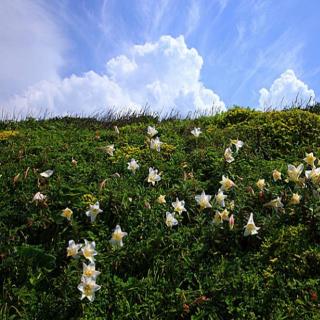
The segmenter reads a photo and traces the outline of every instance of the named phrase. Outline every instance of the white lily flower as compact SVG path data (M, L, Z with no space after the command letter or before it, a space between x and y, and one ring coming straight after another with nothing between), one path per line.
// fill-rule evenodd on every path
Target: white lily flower
M115 247L122 247L123 245L123 237L127 236L127 233L122 231L120 225L117 225L112 234L112 236L109 242Z
M200 137L198 136L202 133L200 128L196 128L196 126L191 132L195 137Z
M263 190L265 187L266 186L265 179L259 179L256 184L256 185L260 191L264 191Z
M224 209L221 213L221 219L224 221L228 221L229 219L229 211L226 209Z
M232 154L233 154L231 148L229 148L229 147L225 149L224 156L226 162L230 163L234 161L235 160Z
M90 205L88 212L87 210L86 213L86 214L89 218L90 216L91 222L94 222L96 218L99 213L103 212L103 210L101 210L99 206L99 202L97 201L94 205Z
M40 176L45 177L43 178L47 178L51 177L54 172L53 170L47 170L45 171L41 173L40 172Z
M306 157L303 160L309 165L313 167L315 166L314 163L317 158L314 156L312 152L310 153L306 153Z
M220 182L221 186L221 190L225 191L229 191L231 189L235 186L235 184L232 180L227 177L226 178L223 174L222 179Z
M154 186L156 182L160 181L161 179L160 175L158 174L158 170L151 167L149 169L148 181L147 179L148 183L150 183Z
M114 150L115 152L114 144L110 145L109 145L105 147L105 151L111 156L113 156Z
M211 208L212 206L209 201L213 197L210 195L206 195L204 191L202 191L201 195L197 195L196 194L195 199L197 203L200 207L201 211L202 209Z
M172 202L172 205L174 209L174 211L179 213L180 216L183 211L187 211L184 206L185 206L185 201L179 201L179 200L177 197L175 202Z
M284 207L283 203L281 201L281 197L277 197L277 198L272 200L267 203L266 203L262 206L276 209L282 208Z
M154 128L156 127L148 126L147 131L147 133L151 138L157 134L159 132Z
M84 257L90 261L92 263L94 263L94 256L98 254L97 253L95 250L95 241L90 242L85 239L84 241L85 243L84 247L81 248L82 253Z
M256 226L253 219L253 213L251 213L248 221L247 224L244 228L245 228L244 235L245 236L253 235L257 234L260 227L256 227Z
M304 166L305 165L301 164L297 167L294 166L290 164L288 166L288 170L287 172L289 181L298 182L299 182L299 178L304 168Z
M136 170L140 167L138 163L137 163L135 159L131 159L130 163L129 161L128 163L128 167L127 169L131 171L135 174Z
M94 301L95 297L95 292L101 289L101 286L96 284L95 280L92 278L86 277L82 277L81 279L81 283L79 284L77 288L82 292L81 300L85 298L86 296L90 302Z
M67 257L72 256L70 257L76 258L78 256L80 248L82 247L82 244L75 244L75 241L73 240L69 240L67 250Z
M159 137L154 138L156 139L151 139L150 142L150 148L158 151L159 152L160 152L161 146L162 143L164 143L160 141Z
M221 207L225 207L225 201L224 201L227 197L227 195L224 195L223 191L220 189L219 188L218 194L215 195L215 199L219 206L220 205Z
M65 210L62 210L61 216L67 218L67 220L71 221L71 219L73 212L71 209L67 208L63 209Z
M314 168L316 167L312 168L312 170L306 170L305 173L306 178L311 180L314 184L319 184L320 180L320 167L318 168Z
M240 140L231 140L231 144L235 145L236 149L236 152L238 152L240 148L242 148L244 144L244 142Z
M166 203L165 196L166 195L161 195L157 198L157 202L160 204L162 204Z
M38 203L39 202L44 202L46 200L47 196L46 196L40 192L37 192L34 196L32 201L34 201Z
M298 193L294 193L293 192L292 197L289 203L289 204L296 205L300 203L301 197Z
M114 126L114 129L117 135L118 134L119 135L120 134L119 130L117 126Z
M91 279L95 280L97 276L101 274L101 272L95 270L95 263L91 262L89 263L91 264L86 265L88 264L83 263L83 275L84 277L93 278Z
M279 173L279 171L275 169L272 173L273 179L275 182L279 180L282 180L281 173L280 171Z
M176 220L175 217L175 213L166 212L166 221L165 221L167 226L171 228L172 227L178 224L177 218Z

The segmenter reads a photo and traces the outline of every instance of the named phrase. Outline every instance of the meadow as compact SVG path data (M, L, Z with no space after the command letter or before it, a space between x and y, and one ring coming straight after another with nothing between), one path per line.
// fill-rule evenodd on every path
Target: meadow
M261 112L242 108L233 108L227 112L213 116L190 119L166 118L160 121L157 117L147 115L118 119L74 118L70 117L42 120L0 121L0 193L0 279L2 288L0 298L0 318L4 320L15 319L265 319L320 319L320 165L320 116L317 109Z

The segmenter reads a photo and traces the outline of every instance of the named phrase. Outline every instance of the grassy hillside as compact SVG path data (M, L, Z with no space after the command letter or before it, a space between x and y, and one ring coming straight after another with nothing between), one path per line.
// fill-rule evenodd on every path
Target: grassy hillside
M91 119L62 118L42 121L0 122L1 167L0 178L0 240L1 276L0 319L319 319L320 261L320 214L319 179L305 179L305 171L312 168L303 160L306 153L313 152L316 157L320 157L320 115L300 110L262 113L243 109L234 109L221 115L190 120L165 120L160 122L150 116L115 122L104 122ZM89 263L83 255L77 258L67 257L68 240L83 244L85 239L96 243L95 268L101 272L95 282L101 286L92 303L87 299L80 300L81 292L77 289L82 273L82 262ZM235 219L234 228L230 229L228 219L220 221L215 214L224 210L213 198L221 186L222 174L230 178L237 185L226 193L226 207ZM174 215L179 224L171 228L166 225L166 211L173 213L172 203L177 199L185 201L186 212ZM150 139L147 135L147 126L155 126L162 143L160 152L150 149ZM114 248L109 240L117 223L128 235L123 238L123 247ZM234 161L229 163L224 160L225 149L230 146L230 139L240 139L245 144L237 153L232 145ZM296 165L305 164L299 182L287 181L288 164ZM210 203L213 207L201 210L194 197L203 191L212 196ZM259 233L245 237L243 232L251 212ZM153 186L147 181L149 166L161 171L161 180ZM102 211L92 224L85 212L98 201ZM280 196L284 207L277 209L263 205ZM133 157L140 166L134 175L127 167ZM60 215L67 206L74 212L70 221ZM272 175L274 168L282 173L282 179L275 182ZM197 138L189 132L195 127L200 127L203 133ZM294 192L302 196L299 205L290 201ZM37 191L45 195L46 200L32 201ZM260 191L255 182L265 178L266 186ZM48 179L39 174L49 169L55 171ZM115 148L114 155L108 155L106 147L113 144ZM157 203L159 195L165 195L166 203ZM113 125L119 126L119 134L114 130Z

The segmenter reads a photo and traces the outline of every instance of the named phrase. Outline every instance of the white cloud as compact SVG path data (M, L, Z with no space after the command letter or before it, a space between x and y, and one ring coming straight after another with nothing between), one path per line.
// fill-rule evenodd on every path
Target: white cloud
M89 114L106 111L111 108L120 112L127 108L132 108L136 110L148 104L153 111L165 113L170 111L174 107L183 116L195 111L214 113L221 110L225 111L225 105L213 91L206 88L200 80L200 74L203 62L202 58L195 49L187 47L183 36L175 38L168 36L163 36L156 42L133 46L127 55L122 55L109 60L106 64L105 74L98 74L94 71L90 71L80 76L73 75L67 78L55 81L42 81L30 87L22 94L16 96L8 102L6 111L15 110L15 114L38 113L44 110L56 115L68 113Z
M286 106L291 106L296 102L299 104L305 105L309 102L311 104L315 102L315 94L313 90L308 88L306 84L297 78L293 70L289 69L281 74L280 78L276 79L271 86L269 90L263 88L259 90L260 95L259 102L260 108L265 109L270 107L273 109L280 109Z
M13 94L18 93L37 82L45 79L50 81L59 79L58 72L59 68L63 65L63 53L65 49L66 43L63 38L57 27L52 21L51 17L43 6L43 3L37 0L32 1L28 0L1 0L0 5L0 103L7 99Z

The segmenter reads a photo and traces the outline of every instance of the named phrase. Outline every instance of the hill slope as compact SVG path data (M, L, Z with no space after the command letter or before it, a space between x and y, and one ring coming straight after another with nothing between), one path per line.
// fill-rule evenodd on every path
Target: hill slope
M0 122L1 203L0 222L1 283L3 288L0 298L2 319L198 319L319 319L319 302L317 297L320 287L320 237L319 182L315 173L315 179L305 179L305 170L301 174L299 182L286 181L288 164L297 165L304 163L304 169L312 170L304 161L305 153L311 152L320 157L320 116L301 110L263 113L242 109L234 109L221 115L190 120L165 120L161 122L149 117L138 118L131 122L101 122L90 119L63 118L41 121L29 120L18 123ZM96 243L96 269L101 272L95 282L102 287L91 304L87 299L80 300L81 292L77 289L82 273L82 262L89 262L82 256L75 259L67 256L68 240L83 244L85 239ZM230 229L228 219L220 221L216 212L224 210L215 200L223 175L234 181L237 186L226 192L226 207L235 219L234 229ZM173 212L176 198L185 201L186 212L176 213L178 225L172 228L166 226L166 211ZM160 152L150 149L150 139L146 134L148 125L156 127L162 144ZM230 146L230 139L241 139L245 144L237 153L231 144L235 160L229 164L224 158L225 149ZM123 247L114 248L109 241L117 223L128 235L123 238ZM201 211L194 198L203 191L211 196L211 207ZM244 237L244 229L252 211L259 234ZM102 210L92 224L85 213L97 200ZM153 186L147 180L150 167L158 169L162 179ZM280 196L285 209L268 208L264 204ZM127 167L133 157L140 166L134 175ZM60 215L67 206L73 211L71 222ZM282 173L282 180L274 181L272 173L275 168ZM197 138L189 132L195 127L200 127L203 133ZM32 201L37 191L45 195L46 200ZM46 179L39 174L49 169L54 170L53 175ZM295 205L291 200L293 193L301 195L300 203ZM266 185L261 192L256 184L259 179L265 179ZM112 144L116 147L112 157L106 147ZM159 195L165 195L166 203L157 202ZM116 123L119 129L119 134L112 128Z

